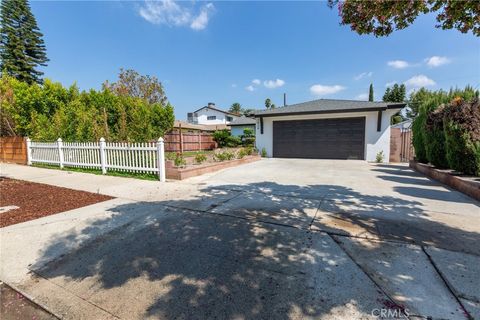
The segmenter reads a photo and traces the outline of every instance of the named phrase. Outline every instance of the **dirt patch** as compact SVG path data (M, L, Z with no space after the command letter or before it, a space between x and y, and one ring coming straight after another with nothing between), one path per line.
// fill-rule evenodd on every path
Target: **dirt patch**
M5 320L35 319L38 320L54 320L59 319L34 303L18 292L3 283L0 283L0 299L1 303L0 314L0 319Z
M43 184L5 178L0 178L0 206L6 210L0 211L0 227L3 227L27 221L73 209L112 199L112 197L108 196Z

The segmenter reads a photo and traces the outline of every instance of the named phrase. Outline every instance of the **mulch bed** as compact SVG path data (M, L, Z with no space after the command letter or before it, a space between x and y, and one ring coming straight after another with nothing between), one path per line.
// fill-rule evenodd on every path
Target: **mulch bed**
M5 320L21 320L25 319L46 320L55 320L59 319L28 299L20 293L3 283L0 283L0 319Z
M66 211L82 207L96 203L112 199L112 197L103 195L42 184L6 178L0 178L0 207L16 205L18 208L0 214L0 227L4 227L15 224Z

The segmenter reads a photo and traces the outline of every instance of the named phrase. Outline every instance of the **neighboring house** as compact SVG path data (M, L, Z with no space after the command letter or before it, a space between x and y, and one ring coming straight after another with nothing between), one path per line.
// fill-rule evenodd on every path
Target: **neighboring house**
M218 109L217 109L214 103L208 103L208 105L201 108L191 113L187 113L187 122L194 124L208 125L223 124L228 124L240 117L240 115Z
M413 119L408 119L406 120L390 126L393 128L397 128L405 130L407 130L411 129L413 123Z
M389 161L390 149L390 118L406 105L402 103L391 103L341 100L321 99L273 109L256 111L256 145L259 150L265 148L268 157L331 159L361 159L369 161L375 161L377 153L383 151L385 163Z
M248 117L239 117L229 124L231 128L231 135L234 136L242 136L244 133L244 129L248 128L253 130L254 135L255 133L255 128L256 120Z

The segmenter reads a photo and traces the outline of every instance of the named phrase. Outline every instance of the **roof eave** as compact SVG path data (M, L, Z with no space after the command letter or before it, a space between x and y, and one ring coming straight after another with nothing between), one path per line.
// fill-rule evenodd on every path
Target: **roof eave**
M255 118L264 117L284 116L299 115L323 114L349 113L360 112L383 111L387 110L388 106L383 106L381 107L362 108L354 109L350 109L328 110L306 111L296 112L292 112L270 113L263 113L255 114Z

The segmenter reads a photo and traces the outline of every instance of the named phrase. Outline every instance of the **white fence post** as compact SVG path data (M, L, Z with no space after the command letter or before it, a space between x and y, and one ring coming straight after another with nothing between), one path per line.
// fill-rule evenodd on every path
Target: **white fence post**
M32 161L31 146L31 140L28 136L26 140L27 157L27 165L32 165Z
M164 140L161 136L158 140L156 145L157 149L157 163L158 169L159 179L162 183L166 181L165 170L165 164L164 145Z
M99 147L100 146L99 151L100 149L100 157L102 174L106 174L107 171L106 166L106 156L105 147L106 145L105 140L102 136L100 139Z
M57 141L58 150L59 156L59 160L60 168L64 169L64 162L63 149L63 143L61 138L58 138Z

